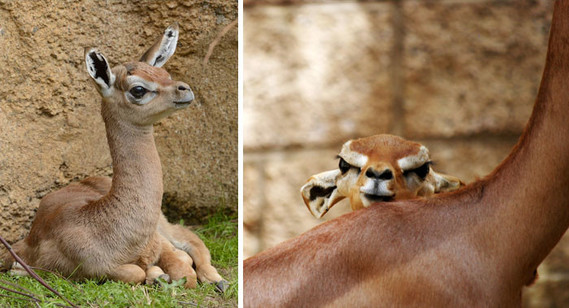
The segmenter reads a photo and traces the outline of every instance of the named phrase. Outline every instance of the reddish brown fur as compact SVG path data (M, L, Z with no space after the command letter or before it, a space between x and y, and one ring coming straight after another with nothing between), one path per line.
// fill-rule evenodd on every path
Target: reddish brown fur
M369 137L353 140L349 147L354 151L366 155L370 161L383 161L388 162L397 167L397 160L403 157L417 154L421 145L421 144L392 135L382 134ZM381 151L381 149L386 149L385 151Z
M569 88L566 83L569 72L569 0L556 1L545 69L534 111L520 141L506 160L489 176L458 191L423 200L387 203L351 213L317 227L274 248L244 261L244 307L297 306L313 307L325 305L343 307L375 306L470 307L520 307L522 287L533 279L535 269L557 243L569 225L569 158Z

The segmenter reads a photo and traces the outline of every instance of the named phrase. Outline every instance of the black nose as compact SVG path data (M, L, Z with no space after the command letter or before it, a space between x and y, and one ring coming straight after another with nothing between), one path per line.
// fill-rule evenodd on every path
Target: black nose
M367 177L372 178L383 180L388 180L393 178L393 174L391 170L389 169L384 169L384 170L380 172L375 170L372 168L368 168L365 174Z
M189 89L183 86L178 86L178 90L183 91L189 90Z

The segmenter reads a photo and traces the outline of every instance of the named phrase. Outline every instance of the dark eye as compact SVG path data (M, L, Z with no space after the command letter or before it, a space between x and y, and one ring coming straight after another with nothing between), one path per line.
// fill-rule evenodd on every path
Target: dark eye
M361 170L361 168L356 168L358 167L353 166L345 161L343 158L339 157L340 159L339 164L339 168L342 174L346 173L349 169L353 168L357 170L358 174Z
M129 90L129 92L134 98L139 99L143 97L147 92L147 91L148 90L141 86L135 86Z
M430 165L433 163L431 162L426 162L426 163L417 168L405 171L404 172L404 176L406 176L410 173L415 173L419 178L424 179L425 179L428 174L430 170Z
M352 166L348 163L342 158L340 158L339 164L339 168L342 174L346 173Z

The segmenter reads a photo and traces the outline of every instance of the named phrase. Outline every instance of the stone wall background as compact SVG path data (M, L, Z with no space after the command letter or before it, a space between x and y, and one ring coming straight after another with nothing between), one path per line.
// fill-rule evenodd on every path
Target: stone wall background
M438 171L455 175L469 183L491 172L508 154L520 135L532 109L544 65L553 1L492 1L470 0L420 1L351 1L245 0L244 25L244 251L247 257L297 235L320 223L310 215L300 196L299 189L312 174L337 168L335 156L345 140L381 133L390 133L421 142L429 148ZM569 239L565 237L539 269L540 277L536 285L525 290L524 307L567 307L569 303ZM330 219L349 211L348 201L342 201L325 216Z
M183 218L188 223L198 223L216 211L237 213L237 88L237 27L230 30L216 47L207 65L202 64L209 45L223 28L238 17L237 0L178 1L20 1L0 0L0 141L0 234L12 243L27 233L41 197L58 188L91 175L112 175L111 162L100 112L100 97L87 74L84 62L84 48L96 46L112 64L135 60L160 37L167 26L177 20L180 26L180 37L176 53L165 66L174 79L183 80L191 86L197 98L195 103L187 109L176 113L155 126L155 138L163 166L165 190L165 210L174 221Z

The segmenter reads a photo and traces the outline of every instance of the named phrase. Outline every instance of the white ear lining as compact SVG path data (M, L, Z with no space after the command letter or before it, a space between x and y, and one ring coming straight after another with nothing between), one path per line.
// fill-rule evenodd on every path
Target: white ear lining
M344 196L340 195L336 186L336 177L342 173L336 168L335 170L328 171L317 174L311 177L306 184L302 186L301 193L306 206L314 217L319 218L323 217L333 205L344 198Z
M164 33L160 40L155 44L141 57L140 61L156 67L162 67L174 53L176 48L179 34L178 26L177 22L167 28Z
M445 174L437 173L431 169L431 173L433 176L435 180L435 193L446 192L448 192L456 190L463 186L464 184L460 179L455 177L451 176Z
M85 59L86 67L88 72L91 77L99 87L99 89L102 95L105 96L109 95L112 91L115 80L115 76L112 72L108 63L105 57L99 52L95 49L89 49L85 54Z

